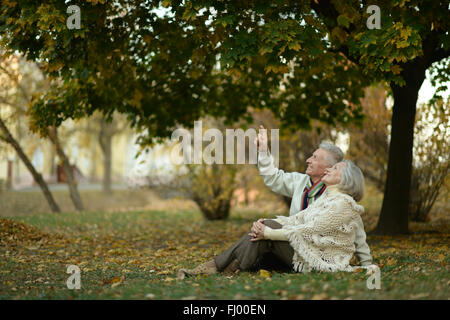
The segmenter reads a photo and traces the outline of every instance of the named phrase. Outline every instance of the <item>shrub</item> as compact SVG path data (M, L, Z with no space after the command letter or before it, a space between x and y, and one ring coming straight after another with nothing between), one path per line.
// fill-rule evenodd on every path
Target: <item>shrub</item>
M188 172L185 177L188 179L185 190L189 198L196 202L206 219L213 220L226 219L229 215L231 207L232 197L236 187L236 166L222 165L213 164L211 165L188 165Z

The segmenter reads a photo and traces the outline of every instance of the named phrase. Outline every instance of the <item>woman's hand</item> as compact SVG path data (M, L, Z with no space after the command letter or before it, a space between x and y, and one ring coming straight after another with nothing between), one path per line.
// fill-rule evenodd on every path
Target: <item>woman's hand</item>
M260 218L262 219L259 219L255 222L253 224L251 229L251 233L248 234L252 236L254 236L257 232L258 234L259 229L260 229L259 225L260 223L264 224L264 219Z
M264 219L260 219L256 222L254 222L250 233L248 234L253 238L249 239L252 241L256 241L263 240L264 238L264 230L265 226L263 223Z
M262 218L260 219L259 219L255 222L253 224L251 230L251 232L256 232L257 230L256 226L258 226L258 223L263 224L264 224L264 219Z

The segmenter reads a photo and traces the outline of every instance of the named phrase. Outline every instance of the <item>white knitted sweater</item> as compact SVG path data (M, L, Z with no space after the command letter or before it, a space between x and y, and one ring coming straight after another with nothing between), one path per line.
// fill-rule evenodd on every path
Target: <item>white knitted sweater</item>
M304 210L293 216L279 216L274 220L281 224L283 228L274 230L266 226L264 234L271 238L281 233L287 238L294 250L293 262L294 270L301 272L308 272L313 270L332 271L354 271L349 263L355 251L355 238L359 215L364 212L364 208L356 203L352 197L341 192L337 186L329 186L321 197Z

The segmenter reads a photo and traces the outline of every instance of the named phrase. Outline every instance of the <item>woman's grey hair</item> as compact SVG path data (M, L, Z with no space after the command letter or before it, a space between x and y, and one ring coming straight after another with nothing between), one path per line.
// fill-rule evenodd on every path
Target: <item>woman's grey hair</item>
M347 159L342 161L345 165L342 170L341 175L341 180L339 184L339 189L343 192L353 197L355 201L359 201L363 198L364 194L365 185L364 180L364 176L360 168L353 163L353 161Z
M327 161L328 165L332 166L337 163L342 161L344 157L344 154L341 149L332 143L330 142L325 141L320 143L319 148L326 150L328 155L327 157Z

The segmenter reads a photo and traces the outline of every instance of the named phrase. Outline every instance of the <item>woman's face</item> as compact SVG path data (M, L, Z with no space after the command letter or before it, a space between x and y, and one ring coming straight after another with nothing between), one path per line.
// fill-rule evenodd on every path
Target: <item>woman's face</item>
M339 184L341 180L341 176L342 170L345 166L346 164L343 162L339 162L332 167L325 170L325 174L322 180L327 186Z

